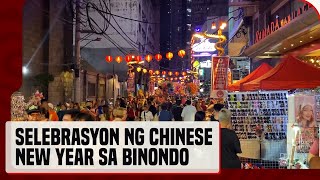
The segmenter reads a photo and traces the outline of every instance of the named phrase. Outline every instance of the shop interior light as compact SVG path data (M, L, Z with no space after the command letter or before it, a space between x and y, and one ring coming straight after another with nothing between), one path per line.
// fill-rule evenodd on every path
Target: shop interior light
M300 44L301 43L304 41L300 40Z
M314 37L310 36L310 40L311 39Z
M224 22L222 23L221 24L220 29L222 29L222 30L226 28L227 24Z
M284 49L286 49L285 47Z
M291 44L292 48L294 45L295 44Z
M216 24L217 23L213 22L211 28L212 29L216 29Z

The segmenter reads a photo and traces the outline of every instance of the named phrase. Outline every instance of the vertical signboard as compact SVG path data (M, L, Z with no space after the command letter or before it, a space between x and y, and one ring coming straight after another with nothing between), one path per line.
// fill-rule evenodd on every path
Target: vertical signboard
M132 72L128 74L130 75L129 76L127 82L127 91L130 92L134 92L135 90L135 83L134 79L135 81L135 76L133 72Z
M211 90L210 97L213 98L223 98L227 97L228 76L229 59L231 59L227 56L213 56L212 58L211 77Z

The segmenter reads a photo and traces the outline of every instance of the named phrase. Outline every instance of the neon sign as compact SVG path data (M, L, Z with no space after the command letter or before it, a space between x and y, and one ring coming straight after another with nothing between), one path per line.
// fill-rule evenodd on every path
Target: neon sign
M192 50L195 52L212 52L216 51L215 47L215 43L212 43L208 40L210 39L205 39L207 40L203 40L199 43L195 43L192 47Z

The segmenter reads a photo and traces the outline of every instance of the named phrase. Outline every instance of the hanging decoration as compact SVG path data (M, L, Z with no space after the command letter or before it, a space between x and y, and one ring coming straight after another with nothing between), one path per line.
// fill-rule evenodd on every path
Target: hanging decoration
M122 57L121 56L117 56L115 60L116 60L117 63L121 63L122 61Z
M175 75L178 76L179 76L179 72L175 72Z
M148 70L147 69L143 69L143 72L144 74L148 72Z
M63 71L60 75L61 81L63 85L64 91L65 100L66 99L68 99L72 98L72 92L74 85L74 73L72 73L68 71L64 72Z
M170 76L174 75L173 74L173 72L169 71L168 74Z
M166 71L162 71L162 75L166 75Z
M188 83L187 86L187 91L192 95L196 95L198 93L199 89L199 87L194 83Z
M152 55L147 55L145 58L145 59L149 64L152 60Z
M15 92L11 97L11 121L24 121L26 119L25 116L25 110L26 106L25 99L23 94L19 92Z
M186 52L184 50L181 50L178 52L178 56L182 58L185 56Z
M142 61L142 57L140 56L135 56L135 59L138 63Z
M166 52L166 57L169 61L170 60L173 58L173 53L172 52L168 52L167 54Z
M107 61L105 62L111 63L112 61L112 56L106 56L105 60Z
M137 67L137 72L141 72L141 67Z
M132 56L131 55L127 55L125 58L126 62L129 63L132 61Z
M182 75L185 76L188 74L186 72L182 72Z
M160 73L159 69L158 71L157 69L155 72L156 75L159 75Z
M155 57L156 60L159 61L162 59L162 55L160 54L156 54Z
M149 74L152 75L153 75L154 71L153 73L153 70L149 70Z

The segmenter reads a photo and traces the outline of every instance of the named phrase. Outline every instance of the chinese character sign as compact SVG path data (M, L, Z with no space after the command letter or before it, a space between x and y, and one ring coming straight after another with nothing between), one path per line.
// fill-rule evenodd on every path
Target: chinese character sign
M229 61L229 57L225 56L216 56L212 57L211 79L211 97L216 98L221 98L225 96L226 96L227 92L228 80L228 75Z
M130 92L134 92L135 90L135 82L134 81L135 77L134 73L130 73L127 81L127 91Z

